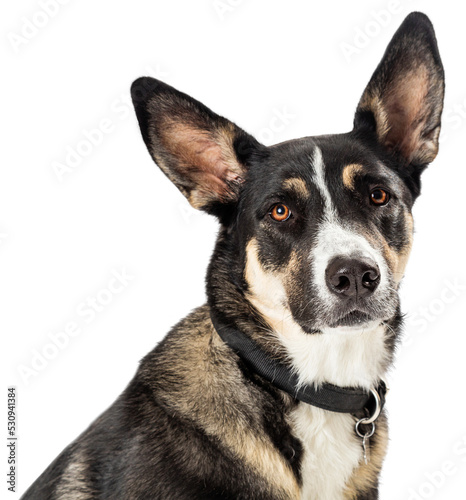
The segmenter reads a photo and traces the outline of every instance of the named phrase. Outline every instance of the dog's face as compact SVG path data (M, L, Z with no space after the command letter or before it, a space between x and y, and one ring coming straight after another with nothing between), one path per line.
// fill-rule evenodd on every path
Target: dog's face
M230 262L225 263L225 272L243 295L276 331L284 318L295 323L306 333L354 330L389 321L398 310L398 288L411 247L413 228L411 208L420 191L420 173L437 155L444 87L443 71L431 25L425 16L417 14L408 17L395 35L361 98L356 112L353 131L346 134L304 138L268 147L262 145L231 122L217 115L197 101L156 80L144 77L133 84L132 93L143 137L154 160L183 193L194 207L203 209L218 216L224 228L221 238L230 248Z
M395 314L398 304L397 288L411 247L412 223L410 212L414 195L393 169L389 158L377 154L353 134L291 141L271 148L266 159L251 164L247 183L240 198L237 215L237 227L241 235L241 246L246 248L244 274L247 285L247 295L254 305L278 322L282 316L291 316L307 332L324 331L330 328L349 328L388 320Z

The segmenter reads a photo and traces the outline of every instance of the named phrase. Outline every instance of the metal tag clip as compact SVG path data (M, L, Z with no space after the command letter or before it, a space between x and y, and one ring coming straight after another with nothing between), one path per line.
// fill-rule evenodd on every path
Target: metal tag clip
M373 412L371 416L364 418L360 419L355 425L355 430L358 436L362 438L363 454L364 461L367 466L370 457L369 456L369 440L375 432L375 422L379 416L382 408L380 395L378 393L375 389L371 389L371 394L373 395L375 402L375 407ZM370 430L363 434L359 428L361 424L365 425L372 424Z

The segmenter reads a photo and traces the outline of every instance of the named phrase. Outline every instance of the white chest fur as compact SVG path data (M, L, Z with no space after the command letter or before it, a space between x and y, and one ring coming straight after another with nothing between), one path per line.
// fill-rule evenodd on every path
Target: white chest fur
M287 329L280 332L280 341L284 345L301 383L316 384L326 382L341 386L357 386L369 389L378 385L380 378L384 376L388 360L388 354L386 344L386 332L385 327L376 323L370 324L361 329L343 327L327 329L319 334L305 334L293 321L293 325L287 325Z
M354 435L354 423L352 417L346 414L333 413L301 403L291 416L294 433L302 442L304 449L301 471L303 483L301 494L302 500L343 500L343 492L345 485L353 470L358 464L362 456L361 440Z
M317 335L305 335L295 329L287 329L287 335L281 335L282 342L286 347L290 358L302 383L313 383L328 382L342 386L358 386L371 389L384 374L387 357L385 342L385 327L375 325L360 331L353 329L333 329ZM351 415L325 411L301 402L291 416L291 425L296 436L301 440L303 448L303 459L301 469L303 483L301 495L302 500L343 500L345 485L362 458L362 442L356 435L354 429L354 421Z

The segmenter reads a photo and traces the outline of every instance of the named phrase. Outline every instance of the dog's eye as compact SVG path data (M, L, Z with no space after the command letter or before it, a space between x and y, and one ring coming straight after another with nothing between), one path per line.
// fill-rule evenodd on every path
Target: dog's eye
M370 195L371 201L374 205L381 206L387 204L390 199L390 196L388 192L380 188L377 188L372 190Z
M269 213L273 220L277 221L278 222L283 222L289 219L291 215L291 211L287 205L280 203L275 205L271 208L271 209Z

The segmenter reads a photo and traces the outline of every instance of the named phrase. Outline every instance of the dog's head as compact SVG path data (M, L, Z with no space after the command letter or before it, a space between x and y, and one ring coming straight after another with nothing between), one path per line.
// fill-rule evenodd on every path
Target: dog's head
M424 15L416 13L408 16L393 38L357 106L353 130L345 134L308 137L266 147L228 120L215 114L201 103L161 82L150 78L140 78L133 84L132 95L144 140L154 160L194 206L218 216L222 225L216 265L229 285L244 297L272 328L278 331L286 316L307 333L350 330L389 321L398 311L398 288L411 247L413 228L411 208L420 191L420 174L437 155L444 90L443 71L432 26ZM211 286L210 294L220 293L219 287Z

